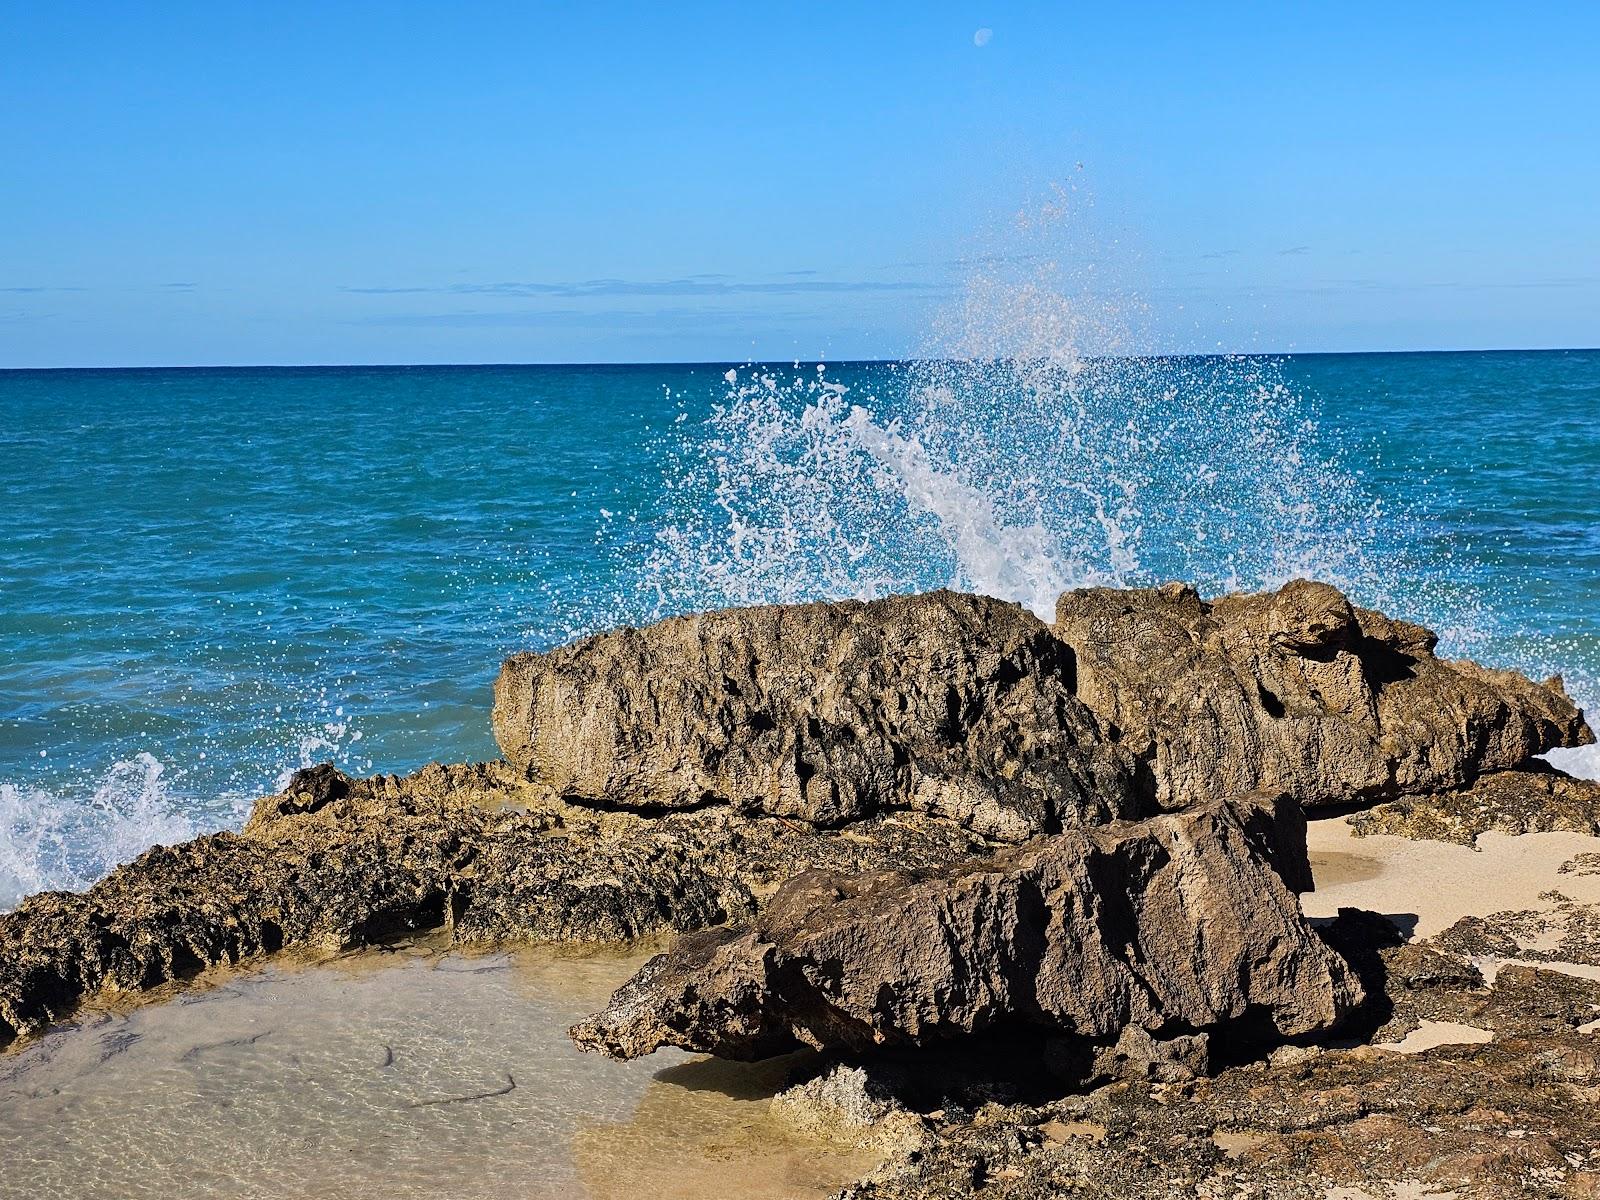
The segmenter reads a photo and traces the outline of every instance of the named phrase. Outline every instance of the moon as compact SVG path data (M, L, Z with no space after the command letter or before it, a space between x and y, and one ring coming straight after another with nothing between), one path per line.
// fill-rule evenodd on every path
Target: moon
M993 29L986 27L977 29L973 36L973 42L975 46L981 48L988 45L993 35Z

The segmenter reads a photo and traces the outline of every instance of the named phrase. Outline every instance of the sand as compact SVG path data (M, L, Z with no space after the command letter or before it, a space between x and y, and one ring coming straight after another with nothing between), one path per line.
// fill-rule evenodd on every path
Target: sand
M1600 903L1600 874L1562 873L1560 868L1580 855L1600 852L1600 839L1565 832L1513 836L1489 832L1479 838L1476 849L1442 842L1412 840L1389 836L1357 837L1341 818L1312 820L1307 834L1317 891L1302 897L1303 910L1311 917L1333 917L1340 907L1359 907L1389 915L1409 937L1432 937L1465 916L1485 916L1509 910L1552 910L1553 904L1544 894L1555 890L1578 902Z

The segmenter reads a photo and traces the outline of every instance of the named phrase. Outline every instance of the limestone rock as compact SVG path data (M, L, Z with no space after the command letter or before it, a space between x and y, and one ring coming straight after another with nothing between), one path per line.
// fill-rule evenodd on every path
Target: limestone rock
M778 1092L771 1101L773 1117L803 1136L844 1141L856 1144L870 1143L889 1116L906 1111L888 1086L860 1065L835 1063L810 1078L793 1084Z
M1092 715L1075 699L1073 656L1044 623L1013 603L942 591L875 601L743 608L672 618L642 629L616 629L543 654L518 654L505 662L495 688L494 731L506 759L569 800L644 810L686 809L720 801L738 809L833 825L888 810L919 810L956 819L984 835L1016 841L1066 825L1140 815L1121 753L1106 743Z
M1462 790L1402 798L1351 815L1347 820L1358 836L1387 835L1473 845L1479 835L1490 830L1511 835L1542 832L1569 832L1600 836L1600 781L1575 779L1551 769L1530 768L1486 774Z
M814 871L780 887L753 929L716 929L685 937L675 949L652 960L614 995L609 1008L572 1029L579 1045L629 1059L668 1044L738 1059L759 1059L803 1046L858 1052L885 1046L930 1046L967 1035L1026 1030L1069 1033L1090 1043L1111 1045L1131 1026L1162 1036L1216 1029L1247 1036L1291 1037L1329 1029L1362 1000L1362 989L1342 959L1327 948L1302 918L1294 895L1269 863L1262 840L1228 803L1216 803L1139 822L1069 830L981 861L927 871L886 872L849 879Z
M215 964L238 962L291 947L332 952L413 932L446 927L453 942L622 942L754 916L756 899L798 872L819 867L851 874L894 866L927 867L994 853L997 845L942 819L915 813L885 814L830 832L806 824L712 808L651 817L570 807L503 763L430 765L411 775L353 779L327 764L296 773L282 792L258 800L242 834L211 834L176 847L153 849L83 894L49 893L29 898L14 912L0 914L0 1045L67 1015L80 998L105 990L128 992L149 989Z
M565 838L548 813L496 811L448 789L449 771L423 772L413 788L390 776L361 782L322 768L299 774L282 795L261 802L246 834L216 833L173 847L156 847L81 894L36 894L0 918L0 1044L60 1019L84 996L103 991L139 991L222 964L294 946L338 950L419 929L450 925L457 940L624 941L669 929L699 928L751 910L743 886L709 871L699 852L669 835L644 830L626 838Z
M1465 1200L1527 1200L1594 1195L1600 1158L1600 1058L1591 1024L1600 1008L1600 982L1517 966L1502 968L1491 987L1463 960L1454 971L1432 971L1425 991L1403 983L1391 997L1409 1025L1420 1017L1471 1025L1495 1034L1486 1045L1443 1045L1418 1055L1390 1054L1367 1045L1275 1052L1266 1061L1221 1064L1191 1082L1136 1077L1095 1091L1032 1103L973 1106L952 1121L961 1098L946 1103L946 1118L923 1140L898 1152L868 1178L838 1193L838 1200L906 1200L1004 1197L1008 1200L1051 1200L1060 1196L1167 1198L1271 1197L1275 1200L1453 1195ZM1377 975L1393 988L1418 946L1385 946Z
M1275 593L1225 596L1209 603L1184 584L1145 590L1085 589L1066 593L1059 599L1053 629L1075 651L1078 696L1141 765L1146 783L1164 808L1260 789L1286 792L1308 808L1459 789L1485 773L1512 769L1553 748L1591 742L1594 737L1556 679L1540 685L1518 674L1435 657L1435 635L1419 626L1355 607L1335 587L1297 579Z

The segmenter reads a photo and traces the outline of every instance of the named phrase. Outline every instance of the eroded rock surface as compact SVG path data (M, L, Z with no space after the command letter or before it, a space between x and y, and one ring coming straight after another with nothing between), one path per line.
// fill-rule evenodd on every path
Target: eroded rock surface
M732 610L604 634L550 653L509 659L498 682L495 727L510 762L427 767L409 776L351 780L329 767L300 773L284 793L261 800L242 834L216 834L142 856L81 896L47 893L0 917L0 1042L62 1016L86 993L148 988L206 967L291 947L344 948L414 928L448 926L457 940L626 940L752 919L774 889L807 868L847 875L952 867L1040 835L1081 830L1259 789L1276 806L1270 820L1255 816L1247 837L1292 889L1307 886L1298 804L1400 798L1412 813L1486 809L1525 828L1578 828L1593 815L1592 785L1516 771L1532 753L1592 736L1558 687L1435 658L1427 631L1356 608L1326 586L1297 582L1272 595L1203 602L1188 588L1064 595L1054 630L1013 604L944 592L872 602ZM1042 842L1030 871L1043 872L1050 852ZM1500 793L1513 779L1521 791L1515 807Z
M795 872L815 867L852 873L895 865L930 865L993 852L994 845L949 822L910 813L872 819L837 834L774 818L740 818L725 810L678 813L659 819L572 809L503 764L434 765L411 775L354 780L328 765L297 773L284 792L259 800L242 834L222 833L151 850L82 894L40 893L0 917L0 1044L64 1017L85 995L146 990L207 968L293 947L330 952L444 925L456 942L622 942L752 916L757 900Z
M1541 897L1549 902L1549 908L1497 912L1483 917L1465 916L1432 939L1432 943L1460 955L1483 959L1538 961L1600 967L1600 905L1578 901L1555 891Z
M846 878L822 872L801 874L778 890L753 928L712 930L684 938L619 989L608 1009L573 1028L578 1044L628 1059L668 1044L738 1059L757 1059L805 1046L853 1051L889 1046L935 1045L955 1037L1020 1029L1069 1034L1086 1043L1112 1046L1130 1026L1162 1038L1213 1028L1255 1036L1293 1037L1329 1029L1361 1001L1362 989L1342 958L1328 949L1300 915L1297 898L1271 864L1273 817L1256 807L1214 803L1137 822L1067 831L981 861L922 872L898 871Z
M1429 1020L1456 1023L1492 1035L1475 1043L1443 1044L1413 1055L1362 1045L1347 1048L1287 1046L1269 1056L1181 1082L1133 1079L1042 1104L949 1097L924 1116L919 1138L904 1130L905 1147L869 1178L841 1192L837 1200L920 1200L925 1197L1031 1200L1068 1196L1121 1200L1224 1200L1244 1196L1305 1200L1453 1196L1460 1200L1546 1200L1600 1195L1600 1050L1591 1029L1600 1009L1600 982L1520 966L1503 968L1489 987L1471 964L1449 952L1392 938L1366 956L1389 1024L1368 1036L1377 1042Z
M1491 831L1512 835L1547 832L1568 832L1600 836L1600 781L1572 778L1540 764L1536 767L1484 775L1462 790L1403 798L1352 814L1347 821L1359 836L1388 835L1473 845L1480 834Z
M1331 585L1296 580L1276 592L1205 600L1184 584L1145 590L1086 589L1065 593L1058 602L1053 630L1075 651L1077 696L1142 764L1162 807L1173 808L1212 797L1268 789L1286 792L1308 808L1458 790L1485 773L1512 769L1553 748L1586 744L1594 737L1556 679L1539 685L1518 674L1435 657L1436 636L1422 627L1355 606Z
M1301 580L1272 593L1204 600L1183 584L1148 590L1087 589L1063 594L1050 628L1016 605L947 591L875 601L758 607L700 614L604 633L553 651L508 658L496 684L495 733L506 758L533 780L575 803L649 811L685 810L715 804L829 825L908 808L949 817L988 837L1017 841L1064 827L1122 819L1263 789L1289 794L1305 806L1374 802L1462 789L1484 774L1517 768L1552 748L1583 744L1593 737L1559 683L1436 658L1432 632L1352 605L1336 588Z
M548 812L494 811L449 789L449 773L439 769L411 788L393 778L355 782L330 770L301 774L306 785L263 801L245 834L220 833L149 851L80 895L56 892L29 897L12 913L0 915L0 1043L61 1018L84 996L104 991L140 991L217 964L293 947L339 950L412 930L451 925L458 940L622 941L669 929L699 928L750 908L749 894L729 879L712 876L700 854L669 834L647 833L631 838L565 838Z
M988 836L1016 841L1063 826L1143 815L1123 758L1074 694L1073 656L1042 621L1013 603L943 591L881 600L732 609L669 619L646 628L613 630L543 654L520 654L507 660L495 685L494 730L505 758L559 794L579 802L642 809L686 809L710 803L832 826L890 809L918 810L955 819Z

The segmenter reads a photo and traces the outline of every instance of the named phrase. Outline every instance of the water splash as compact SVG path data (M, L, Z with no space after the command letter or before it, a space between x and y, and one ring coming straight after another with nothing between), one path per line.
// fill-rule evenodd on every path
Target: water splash
M24 789L9 783L0 783L0 912L14 906L23 896L46 889L79 890L155 844L177 843L195 835L197 827L168 793L164 765L151 754L143 753L116 763L87 796L75 801L40 789Z
M848 382L849 369L754 366L728 371L724 395L702 427L689 427L665 481L672 511L645 557L640 582L650 618L686 608L878 595L946 585L1017 601L1047 617L1063 589L1096 585L1131 586L1185 578L1209 592L1274 586L1301 574L1332 580L1368 604L1396 604L1384 581L1404 573L1395 541L1382 536L1388 513L1322 443L1313 404L1287 386L1278 361L1254 357L1161 357L1137 353L1138 302L1117 290L1097 297L1082 268L1064 269L1057 258L1030 253L986 261L938 322L925 357Z

